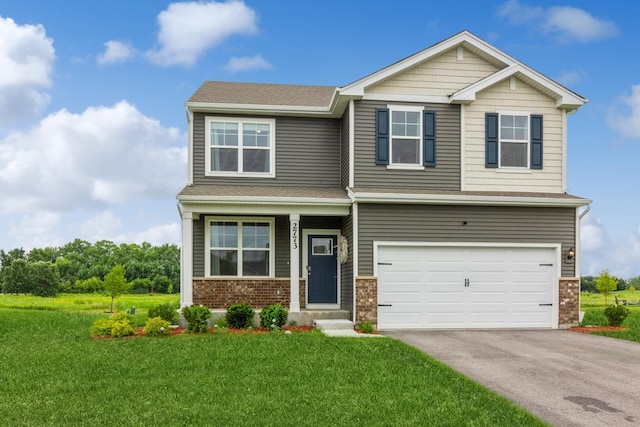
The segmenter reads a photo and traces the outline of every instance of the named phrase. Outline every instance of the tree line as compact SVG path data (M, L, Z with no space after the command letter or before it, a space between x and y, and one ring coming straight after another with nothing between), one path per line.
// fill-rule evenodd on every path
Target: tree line
M27 293L43 296L52 296L59 292L83 293L105 291L104 279L117 264L123 267L126 281L130 284L130 292L137 293L157 292L162 293L172 293L179 292L180 275L180 251L177 245L169 244L154 246L146 242L139 244L116 244L107 240L101 240L94 244L80 239L75 240L60 247L35 248L28 252L21 248L16 248L8 251L0 250L0 290L5 293Z
M640 289L640 276L633 277L628 279L625 279L611 275L609 275L608 271L604 270L600 276L581 276L581 291L591 292L594 293L599 292L597 285L597 279L606 273L607 276L611 277L612 281L616 283L615 287L612 291L620 291L630 289L636 290Z

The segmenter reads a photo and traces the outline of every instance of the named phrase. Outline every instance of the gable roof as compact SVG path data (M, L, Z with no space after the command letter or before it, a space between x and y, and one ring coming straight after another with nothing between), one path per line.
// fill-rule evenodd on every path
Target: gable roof
M469 32L465 30L457 34L343 87L210 81L205 81L186 103L187 108L191 111L255 114L340 117L350 99L358 99L364 97L366 89L403 72L442 53L458 47L466 49L497 67L498 71L443 98L454 104L464 104L474 102L477 93L501 81L516 76L543 93L556 100L556 107L566 109L570 112L585 104L588 100L522 63Z
M588 101L588 100L529 67L469 32L465 30L453 36L371 74L348 85L339 89L341 96L363 97L368 87L375 85L435 56L459 46L463 47L499 68L500 70L477 82L467 87L449 95L449 102L454 103L469 103L475 100L476 93L492 85L510 77L516 75L556 100L558 108L566 108L570 111L576 109Z

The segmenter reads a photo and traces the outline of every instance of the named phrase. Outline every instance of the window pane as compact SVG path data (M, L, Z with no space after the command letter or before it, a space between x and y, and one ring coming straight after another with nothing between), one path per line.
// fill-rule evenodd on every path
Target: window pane
M245 123L243 126L243 145L251 147L269 147L270 125L263 123Z
M317 238L313 237L312 240L312 255L333 255L333 238Z
M210 229L210 244L212 248L238 248L238 226L236 222L212 222Z
M234 146L238 146L238 123L230 122L211 122L211 145Z
M256 223L244 222L242 228L242 248L269 248L270 238L269 223Z
M269 163L270 159L269 154L269 150L259 149L244 149L243 152L243 172L257 172L266 173L270 172Z
M420 113L416 112L406 112L406 120L408 124L415 124L413 125L419 124Z
M528 141L529 138L528 133L528 116L501 115L501 139L513 140Z
M269 276L269 251L249 250L244 250L242 255L243 259L242 267L243 269L243 276Z
M392 140L392 163L397 164L419 164L419 155L420 151L419 146L419 141L412 139L400 139L396 138Z
M409 124L407 125L406 136L413 136L418 137L419 135L419 125L411 124Z
M514 116L510 115L501 115L501 126L504 127L513 127L514 123Z
M237 276L237 256L238 254L236 250L211 250L211 275L216 276L225 276L229 275L233 276Z
M506 167L527 167L528 158L527 154L527 150L528 144L520 143L512 143L503 142L501 145L501 166Z
M419 136L420 132L420 112L392 111L392 135L397 136Z
M227 171L238 172L238 150L234 148L211 148L211 171Z

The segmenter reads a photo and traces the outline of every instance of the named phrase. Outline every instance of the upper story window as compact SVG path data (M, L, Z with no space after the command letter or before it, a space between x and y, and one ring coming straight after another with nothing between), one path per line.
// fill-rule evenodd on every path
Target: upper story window
M518 168L543 169L543 116L531 114L524 112L499 112L485 114L485 168Z
M529 126L529 115L504 114L500 114L500 143L499 147L500 155L500 162L499 167L518 167L529 168L529 143L530 139Z
M398 110L391 109L391 130L390 165L404 165L421 166L422 153L421 134L422 125L421 114L421 110L414 111Z
M206 147L207 175L224 176L232 176L275 177L275 172L275 121L264 119L245 119L221 117L208 117L206 123Z
M390 105L386 108L375 108L375 165L385 165L389 168L420 169L436 166L436 111L424 110L424 107L412 105Z

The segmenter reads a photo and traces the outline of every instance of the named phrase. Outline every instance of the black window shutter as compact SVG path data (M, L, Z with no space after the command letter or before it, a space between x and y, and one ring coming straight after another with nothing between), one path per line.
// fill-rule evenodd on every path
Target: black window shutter
M376 120L376 165L389 165L389 110L385 108L380 108L375 110Z
M498 168L498 113L486 113L485 118L485 136L486 140L485 155L485 168Z
M426 167L436 167L436 111L429 111L425 110L423 113L423 165Z
M543 115L531 115L531 130L530 153L530 169L543 169Z

